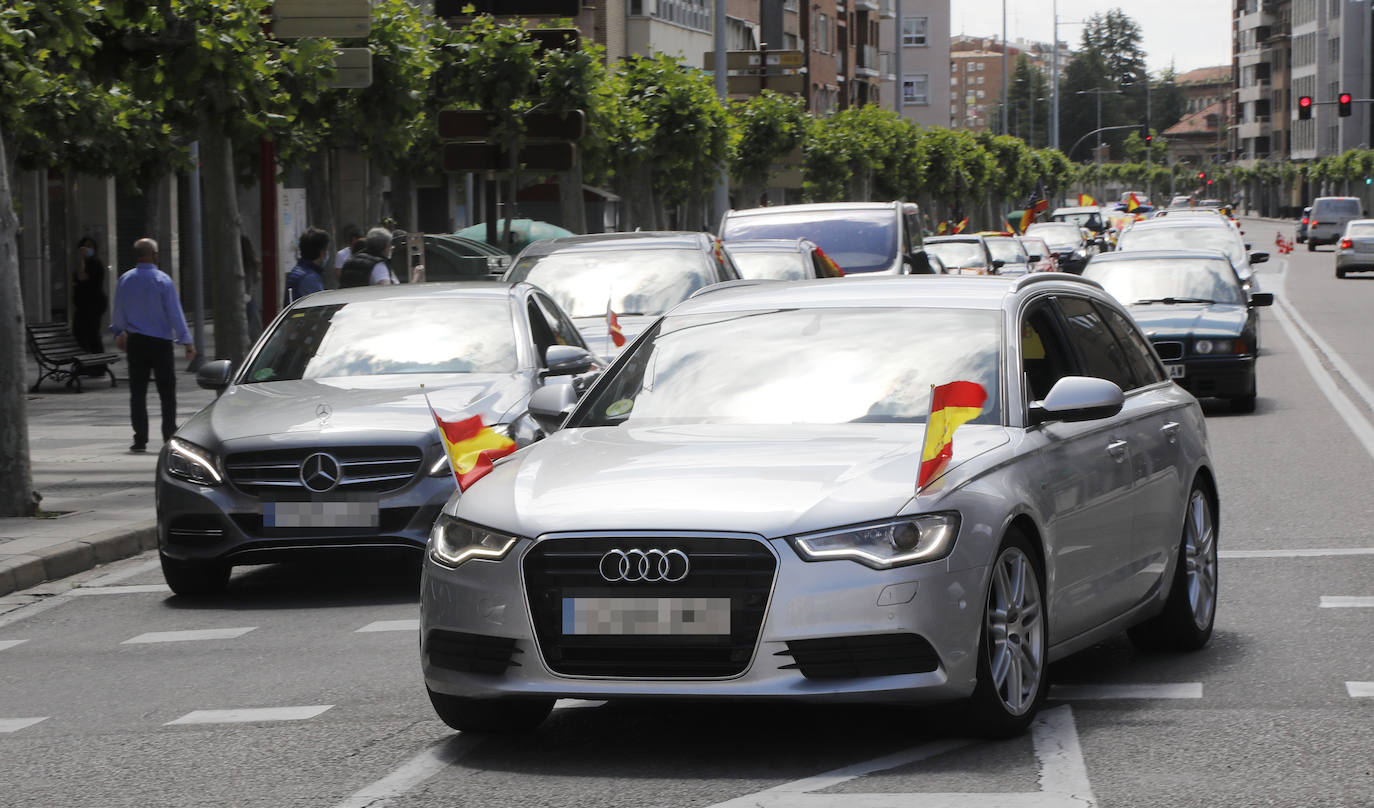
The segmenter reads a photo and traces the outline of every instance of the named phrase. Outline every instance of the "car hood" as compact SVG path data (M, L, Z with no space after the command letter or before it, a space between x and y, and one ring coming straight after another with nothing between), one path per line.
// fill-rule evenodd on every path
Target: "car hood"
M672 426L583 428L562 431L501 461L487 478L450 501L447 511L465 520L531 538L550 532L598 530L693 530L751 532L770 538L883 518L897 514L914 497L924 424L846 424L830 426L693 424ZM956 434L950 470L1008 441L1005 428L994 426L964 426Z
M574 318L575 324L588 347L596 356L609 360L614 358L622 348L615 346L610 339L608 323L604 317ZM657 320L660 315L618 315L617 319L627 344L632 341Z
M1247 307L1235 304L1174 304L1154 304L1129 307L1129 311L1140 327L1150 336L1161 335L1190 335L1196 337L1234 337L1241 334L1247 320Z
M269 437L275 446L285 447L324 440L349 440L350 433L382 434L434 432L435 427L425 395L442 418L451 419L481 415L486 424L501 423L518 414L531 389L531 377L527 372L508 374L413 374L285 381L234 385L184 425L177 435L200 445L233 447L235 442Z

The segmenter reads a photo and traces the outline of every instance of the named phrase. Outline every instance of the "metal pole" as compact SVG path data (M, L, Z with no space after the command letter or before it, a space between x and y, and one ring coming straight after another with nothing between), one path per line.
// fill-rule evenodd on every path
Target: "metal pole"
M1001 133L1004 135L1008 134L1007 108L1008 104L1008 80L1007 59L1008 55L1007 36L1006 0L1002 0L1002 63L1001 68L1002 98Z
M205 355L203 335L204 322L202 211L200 177L199 142L191 142L189 149L191 168L188 184L188 205L190 209L190 295L192 299L192 334L197 356L188 365L187 371L196 371L203 364Z
M714 71L714 83L716 92L723 104L727 96L727 76L726 13L726 0L715 0L713 22L714 40L713 44L715 64ZM729 181L726 167L722 165L718 174L713 194L714 219L713 224L717 227L729 207Z
M894 54L895 89L894 106L898 116L903 116L904 96L904 81L902 63L904 37L902 0L895 0L896 26L896 32ZM926 92L930 92L929 86Z
M1058 33L1057 0L1052 3L1053 14L1052 53L1052 64L1051 91L1052 105L1049 129L1049 146L1055 149L1060 148L1059 133L1059 96L1058 63L1059 50L1058 45Z
M1102 94L1100 89L1094 92L1097 102L1097 113L1096 123L1098 131L1096 141L1095 158L1097 186L1096 189L1097 192L1096 197L1100 201L1103 197L1102 191L1101 166L1101 149L1102 145L1101 130L1101 100Z

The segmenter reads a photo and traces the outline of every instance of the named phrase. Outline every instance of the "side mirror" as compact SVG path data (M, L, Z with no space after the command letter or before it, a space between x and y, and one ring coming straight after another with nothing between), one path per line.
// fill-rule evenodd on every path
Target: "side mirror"
M557 430L576 405L579 396L571 384L558 383L545 385L534 391L529 401L528 408L529 413L546 433L551 433Z
M1252 249L1252 244L1249 242L1244 242L1244 247L1247 251L1251 249Z
M553 345L546 349L544 359L545 369L545 376L555 376L574 375L584 373L594 369L597 365L595 357L584 348L568 345Z
M995 270L1000 270L1006 263L1003 259L993 259L992 264L992 268Z
M201 388L215 391L220 394L229 384L233 369L231 360L223 359L209 362L201 366L197 372L196 377L197 385Z
M1054 421L1074 422L1093 420L1110 417L1119 413L1124 404L1124 395L1120 387L1111 381L1095 377L1067 376L1057 381L1042 401L1031 403L1029 411L1031 425Z
M1269 253L1265 252L1255 252L1249 254L1249 262L1253 265L1267 262L1269 259Z
M1253 307L1265 307L1272 306L1274 301L1273 293L1262 292L1250 294L1249 305Z

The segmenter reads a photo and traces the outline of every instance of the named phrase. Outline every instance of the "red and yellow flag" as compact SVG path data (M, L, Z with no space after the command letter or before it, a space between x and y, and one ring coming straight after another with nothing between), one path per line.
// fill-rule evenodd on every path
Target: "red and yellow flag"
M968 217L966 216L959 222L955 226L953 230L954 234L962 233L967 226L969 221Z
M918 478L918 491L943 472L953 452L953 434L958 427L979 415L987 398L986 390L978 383L966 381L954 381L944 385L932 387L931 412L927 424Z
M518 448L515 442L485 426L480 415L456 421L446 421L440 418L430 404L430 410L437 427L459 489L463 492L475 482L492 470L494 460L512 454Z
M1078 206L1094 206L1097 204L1095 200L1091 195L1083 193L1078 194Z
M608 332L611 340L616 347L623 347L626 343L626 338L621 329L617 315L613 309L609 298L606 313Z
M937 231L937 235L945 235L949 228L949 223L946 221L942 221L938 224Z
M1129 212L1134 212L1140 207L1140 203L1135 193L1130 193L1128 197L1126 209Z

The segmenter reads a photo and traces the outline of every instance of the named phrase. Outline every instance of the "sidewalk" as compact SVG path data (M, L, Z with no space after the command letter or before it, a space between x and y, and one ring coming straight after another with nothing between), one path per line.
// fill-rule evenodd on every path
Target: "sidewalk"
M155 385L149 382L150 439L147 454L138 455L128 452L132 442L126 362L114 365L119 387L111 388L108 377L84 379L81 394L49 379L38 392L25 394L34 488L43 496L39 507L49 516L37 518L0 518L0 595L73 574L156 547L154 476L159 449L159 408ZM177 352L178 424L212 401L215 393L197 387L193 374L183 372L188 362ZM26 350L26 385L31 385L40 372ZM106 337L106 350L115 350L111 337ZM213 358L213 348L207 336L207 353Z

